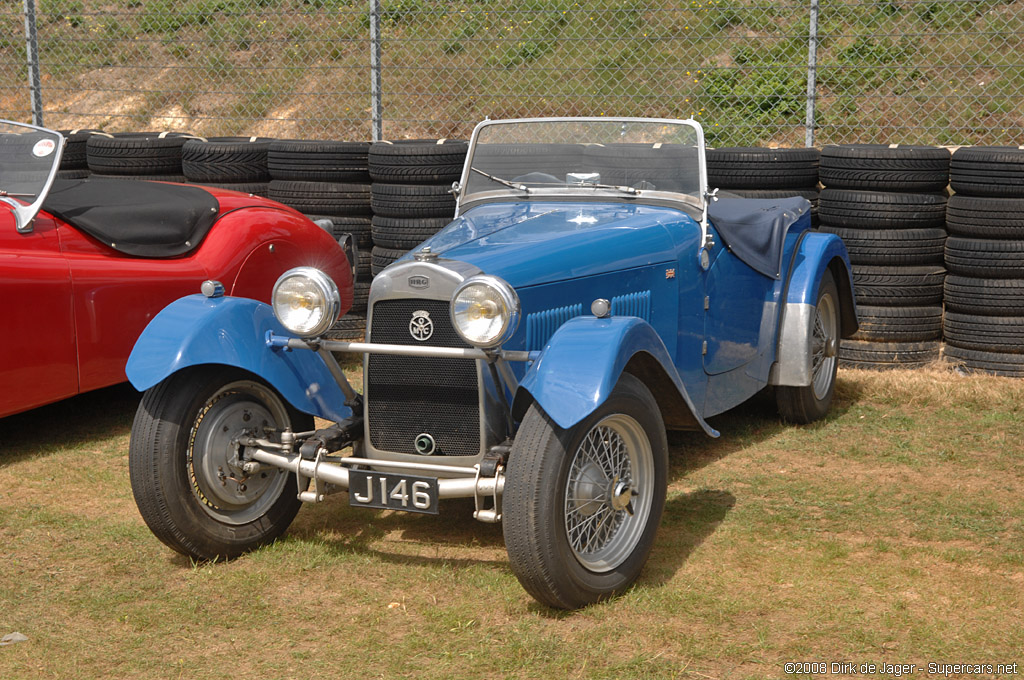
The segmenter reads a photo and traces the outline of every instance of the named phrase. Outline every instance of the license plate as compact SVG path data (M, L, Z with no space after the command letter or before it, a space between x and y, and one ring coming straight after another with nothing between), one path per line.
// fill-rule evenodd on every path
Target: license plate
M438 484L435 478L353 470L349 470L349 499L352 506L386 509L433 514L438 514Z

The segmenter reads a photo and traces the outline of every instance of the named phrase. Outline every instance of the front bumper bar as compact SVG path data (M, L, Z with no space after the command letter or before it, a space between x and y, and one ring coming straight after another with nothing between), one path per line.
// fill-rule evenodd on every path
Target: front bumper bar
M399 345L379 343L363 343L321 339L310 340L276 335L268 330L267 337L267 345L272 348L305 349L315 351L324 350L335 352L395 355L434 358L459 358L490 361L497 359L508 361L533 361L540 357L541 351L514 351L498 350L490 352L475 348L453 348L410 345Z
M286 453L259 446L248 448L247 457L260 463L287 470L296 474L300 486L299 499L308 502L318 502L324 500L323 483L330 484L341 490L349 490L349 471L346 466L365 466L375 468L385 468L459 476L438 479L438 495L439 499L452 498L475 498L476 504L475 519L486 522L497 522L501 520L500 501L504 485L503 468L499 467L494 477L481 476L479 465L471 467L460 467L348 457L339 461L325 460L320 456L311 460L294 453ZM313 480L314 491L301 490L308 487L308 480ZM269 442L258 442L272 446Z

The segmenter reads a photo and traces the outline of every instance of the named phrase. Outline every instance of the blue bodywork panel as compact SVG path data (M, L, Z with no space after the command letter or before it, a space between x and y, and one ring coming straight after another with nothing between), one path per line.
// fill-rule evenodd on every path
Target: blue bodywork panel
M470 263L509 282L519 294L524 319L505 349L540 350L559 326L571 318L590 314L590 304L599 297L611 301L613 317L626 316L641 318L655 330L665 351L664 370L680 379L699 419L707 382L701 360L701 344L704 338L703 281L697 253L701 232L694 218L678 209L653 205L592 202L531 202L492 203L472 208L424 244L446 258ZM513 370L521 381L527 365L513 364ZM594 363L590 368L595 371L611 369Z
M674 259L675 243L666 226L686 221L698 228L693 220L678 210L654 206L613 203L582 203L520 202L487 204L470 210L424 244L443 257L468 262L486 272L499 276L516 289L591 276L612 271L628 270Z
M833 257L841 258L848 278L850 269L842 242L834 236L810 231L810 211L798 208L781 241L779 276L769 276L738 257L710 224L709 269L699 266L701 228L693 218L679 209L645 204L522 201L486 204L470 209L425 244L445 258L467 262L512 284L521 298L524 320L506 348L538 350L565 321L588 314L592 300L603 297L613 302L613 318L622 315L641 318L655 330L667 352L668 361L661 361L666 372L678 377L699 420L739 404L765 386L777 353L779 322L785 302L815 300L818 280ZM614 365L596 363L572 370L615 371ZM549 378L547 374L528 383L531 393ZM514 367L518 379L524 380L525 366ZM759 229L755 221L743 228Z
M126 365L127 378L137 390L145 391L179 370L192 366L212 364L232 366L251 372L271 385L296 408L307 413L336 421L349 417L351 412L339 387L321 358L312 351L289 351L268 347L266 340L268 331L283 336L290 335L276 319L270 306L250 299L230 297L208 298L202 295L191 295L171 303L148 324L135 345Z
M649 324L635 317L598 318L588 316L571 319L561 326L522 380L519 387L528 392L552 419L562 428L569 428L593 412L610 394L627 364L637 354L642 352L650 355L663 367L691 412L696 413L696 407L690 399L681 379L674 369L669 354L659 336ZM698 417L697 422L704 431L714 437L719 434Z

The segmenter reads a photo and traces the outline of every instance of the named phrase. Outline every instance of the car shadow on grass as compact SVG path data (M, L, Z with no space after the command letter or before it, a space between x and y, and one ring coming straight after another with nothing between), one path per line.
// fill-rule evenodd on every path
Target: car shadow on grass
M458 567L485 564L508 568L506 560L483 557L458 557L459 552L473 553L475 549L487 553L504 547L501 525L481 523L473 518L474 504L472 499L452 499L441 502L441 515L429 515L349 507L346 493L342 493L321 505L305 508L288 531L289 539L322 541L336 554L355 552L373 556L389 563L408 564L436 564L440 562ZM419 556L400 551L390 552L386 547L386 540L428 547L427 551L441 556Z
M652 585L661 585L671 580L691 555L724 521L736 502L736 497L729 491L718 489L702 489L674 495L667 500L655 544L640 582Z
M505 555L501 525L483 524L472 519L473 501L450 501L439 517L349 508L342 493L338 498L304 511L289 530L286 540L311 541L324 545L335 555L360 554L395 566L435 566L441 564L456 570L485 566L513 575ZM692 492L675 494L667 500L655 545L639 583L657 587L669 582L690 556L722 523L737 500L729 491L702 489ZM544 616L559 618L573 614L552 609L535 602L528 606ZM417 545L424 554L411 554L405 549L389 550L386 543L391 540Z
M58 450L76 447L98 439L128 435L141 395L127 382L0 419L0 468L20 461L40 457Z
M825 427L841 417L859 400L861 388L855 383L844 379L839 375L835 395L831 409L821 421L805 425L791 424L780 419L776 405L774 388L770 387L764 389L746 402L728 411L708 419L709 424L721 433L717 439L700 432L669 432L669 484L680 481L690 474L727 457L752 445L763 442L792 428L814 428Z

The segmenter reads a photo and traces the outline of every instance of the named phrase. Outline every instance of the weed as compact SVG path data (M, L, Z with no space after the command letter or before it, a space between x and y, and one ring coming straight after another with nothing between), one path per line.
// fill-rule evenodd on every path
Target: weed
M354 4L354 0L302 0L302 3L312 9L320 10L321 9L337 9L341 7L349 7ZM274 0L256 0L264 6L271 4Z
M259 21L247 16L230 16L221 30L229 44L235 49L244 51L250 49L254 43L259 42L267 26L266 21Z
M205 69L210 76L221 79L226 79L230 77L235 70L235 66L226 55L216 51L213 51L206 56L205 65Z
M611 35L620 36L631 36L643 28L644 22L644 13L647 9L647 3L632 1L628 1L613 4L604 16L607 23L607 30Z
M532 0L526 3L528 12L526 21L507 25L505 33L511 44L493 61L496 65L508 69L535 61L552 52L558 47L560 34L570 22L568 4L564 2L542 3Z
M188 60L192 54L192 47L186 43L176 42L168 46L169 53L175 58L182 61Z
M710 24L713 29L720 31L735 26L742 25L743 21L742 13L736 8L731 6L722 6L714 5L711 10L711 15Z
M380 21L382 25L392 27L413 21L426 11L426 6L424 0L382 0L380 12ZM370 14L368 12L362 15L360 22L365 27L370 27Z
M441 49L445 54L452 55L460 54L466 50L465 41L472 39L478 32L481 28L483 21L477 14L473 14L467 17L463 16L460 21L458 28L445 40L441 44Z
M86 22L83 16L84 6L80 0L39 0L38 11L40 16L49 22L62 22L72 28L78 28Z
M997 4L992 0L982 0L973 2L927 2L916 4L913 11L921 21L946 30L963 30L973 23L975 19L986 11L990 5Z
M894 87L894 81L900 81L905 77L912 80L914 74L907 72L904 66L913 53L913 46L906 40L875 39L864 37L859 37L846 47L838 51L828 65L819 70L819 81L822 86L840 92L863 88L874 89L883 86Z

